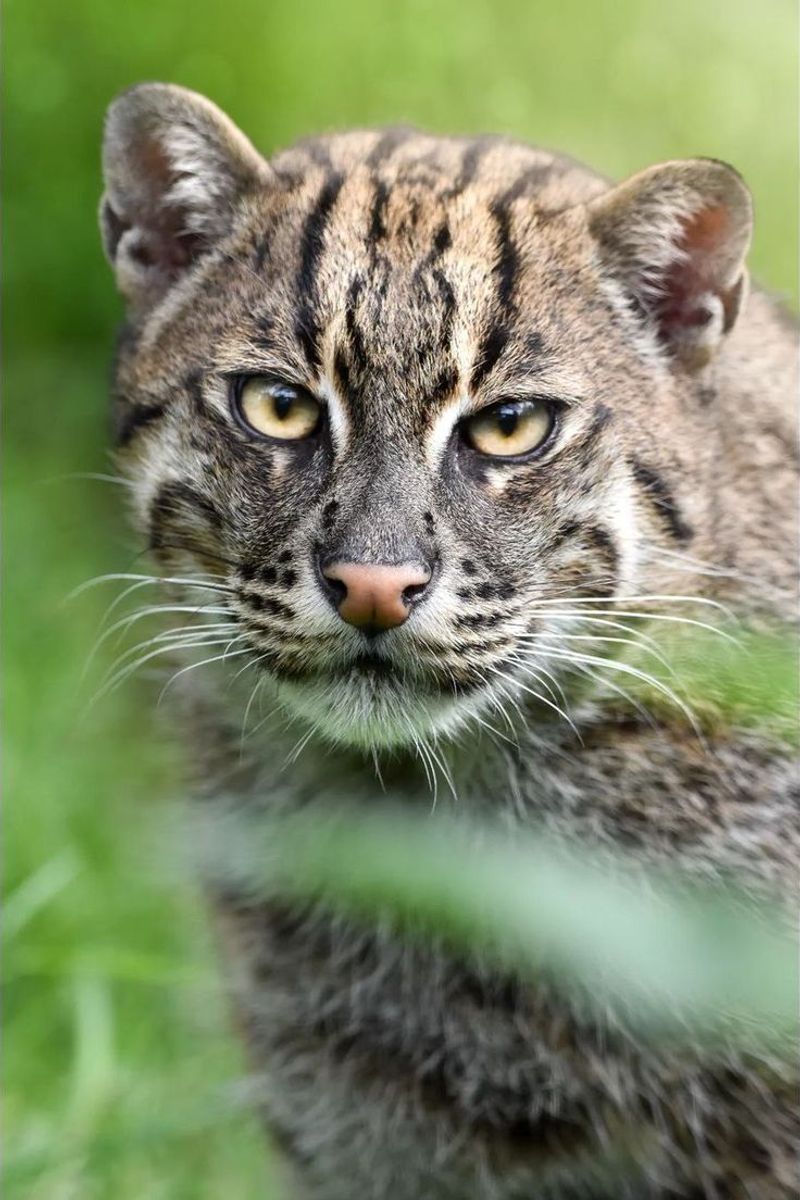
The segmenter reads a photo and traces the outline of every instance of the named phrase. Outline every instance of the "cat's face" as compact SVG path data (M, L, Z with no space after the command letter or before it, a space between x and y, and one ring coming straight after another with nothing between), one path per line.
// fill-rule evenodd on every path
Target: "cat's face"
M507 143L447 141L413 133L350 134L302 146L266 164L215 109L185 92L151 86L131 92L112 109L106 145L105 241L133 313L118 358L116 389L121 461L134 482L137 521L166 575L217 580L220 612L238 649L274 680L280 701L334 739L364 745L399 744L529 700L552 714L563 706L559 689L565 669L590 675L598 638L616 633L607 602L657 581L647 548L687 546L704 514L700 492L702 412L686 412L686 381L736 317L749 220L745 193L734 174L717 164L679 164L643 175L629 196L563 159ZM651 258L641 219L650 214Z

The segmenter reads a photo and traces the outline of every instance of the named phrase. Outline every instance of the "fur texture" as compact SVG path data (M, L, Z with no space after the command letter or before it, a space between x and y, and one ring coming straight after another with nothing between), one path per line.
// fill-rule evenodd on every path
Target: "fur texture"
M725 730L698 739L673 705L650 720L624 697L647 635L694 611L674 597L723 602L748 619L785 619L794 610L796 329L777 305L745 279L752 210L747 190L733 169L708 159L660 165L617 187L564 157L501 139L442 139L407 130L349 132L303 143L266 161L210 102L177 88L146 84L117 99L107 118L103 241L130 307L114 374L119 459L132 484L134 519L166 580L167 607L182 613L173 646L189 666L173 691L193 766L196 819L350 802L369 805L383 794L411 808L429 807L437 775L440 803L514 823L539 823L589 844L633 848L645 863L676 863L707 878L737 868L752 884L788 886L797 862L797 799L794 767L765 737ZM794 1194L790 1067L733 1051L652 1050L636 1042L619 1017L589 1019L574 996L529 989L430 945L404 944L388 928L357 928L320 911L252 900L225 882L224 861L208 877L265 1118L309 1200L656 1198L777 1200ZM320 556L361 562L430 564L433 581L404 624L372 638L342 622L319 581ZM236 419L236 381L247 375L278 376L318 398L323 418L313 436L292 444L256 437ZM466 417L494 403L534 397L550 406L554 431L540 452L508 461L478 455L462 434Z

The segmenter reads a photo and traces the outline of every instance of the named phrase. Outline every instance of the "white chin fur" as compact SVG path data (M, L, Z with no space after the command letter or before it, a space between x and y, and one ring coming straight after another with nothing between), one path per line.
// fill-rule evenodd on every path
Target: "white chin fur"
M298 684L285 681L279 683L277 695L288 711L309 723L324 737L337 744L367 749L412 747L415 741L436 737L449 737L461 730L479 706L475 701L456 698L421 696L412 689L385 679L372 680L364 677Z

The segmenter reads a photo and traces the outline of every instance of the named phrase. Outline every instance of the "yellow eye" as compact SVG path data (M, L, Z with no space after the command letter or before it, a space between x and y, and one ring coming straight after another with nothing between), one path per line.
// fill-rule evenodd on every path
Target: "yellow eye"
M468 443L479 453L496 457L513 457L527 454L542 446L552 433L555 423L553 406L545 400L535 399L502 401L485 409L465 421L464 432Z
M261 435L283 441L301 440L312 435L318 427L321 411L319 403L307 392L299 386L262 376L254 376L244 380L238 389L237 404L239 414L244 423L252 430Z

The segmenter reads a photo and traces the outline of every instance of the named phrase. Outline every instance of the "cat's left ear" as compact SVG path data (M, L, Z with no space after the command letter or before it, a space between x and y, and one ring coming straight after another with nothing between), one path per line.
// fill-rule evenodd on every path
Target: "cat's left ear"
M189 90L171 85L151 83L138 85L122 94L111 104L106 117L103 145L104 194L100 205L100 224L104 250L116 273L118 286L135 311L142 312L158 300L210 245L230 231L238 200L270 179L270 167L245 136L211 101Z
M747 290L745 259L750 243L753 223L752 202L749 190L735 169L715 159L695 159L669 162L645 170L591 202L588 207L589 227L598 242L602 263L646 321L670 356L688 370L696 370L710 360L724 335L733 327Z

